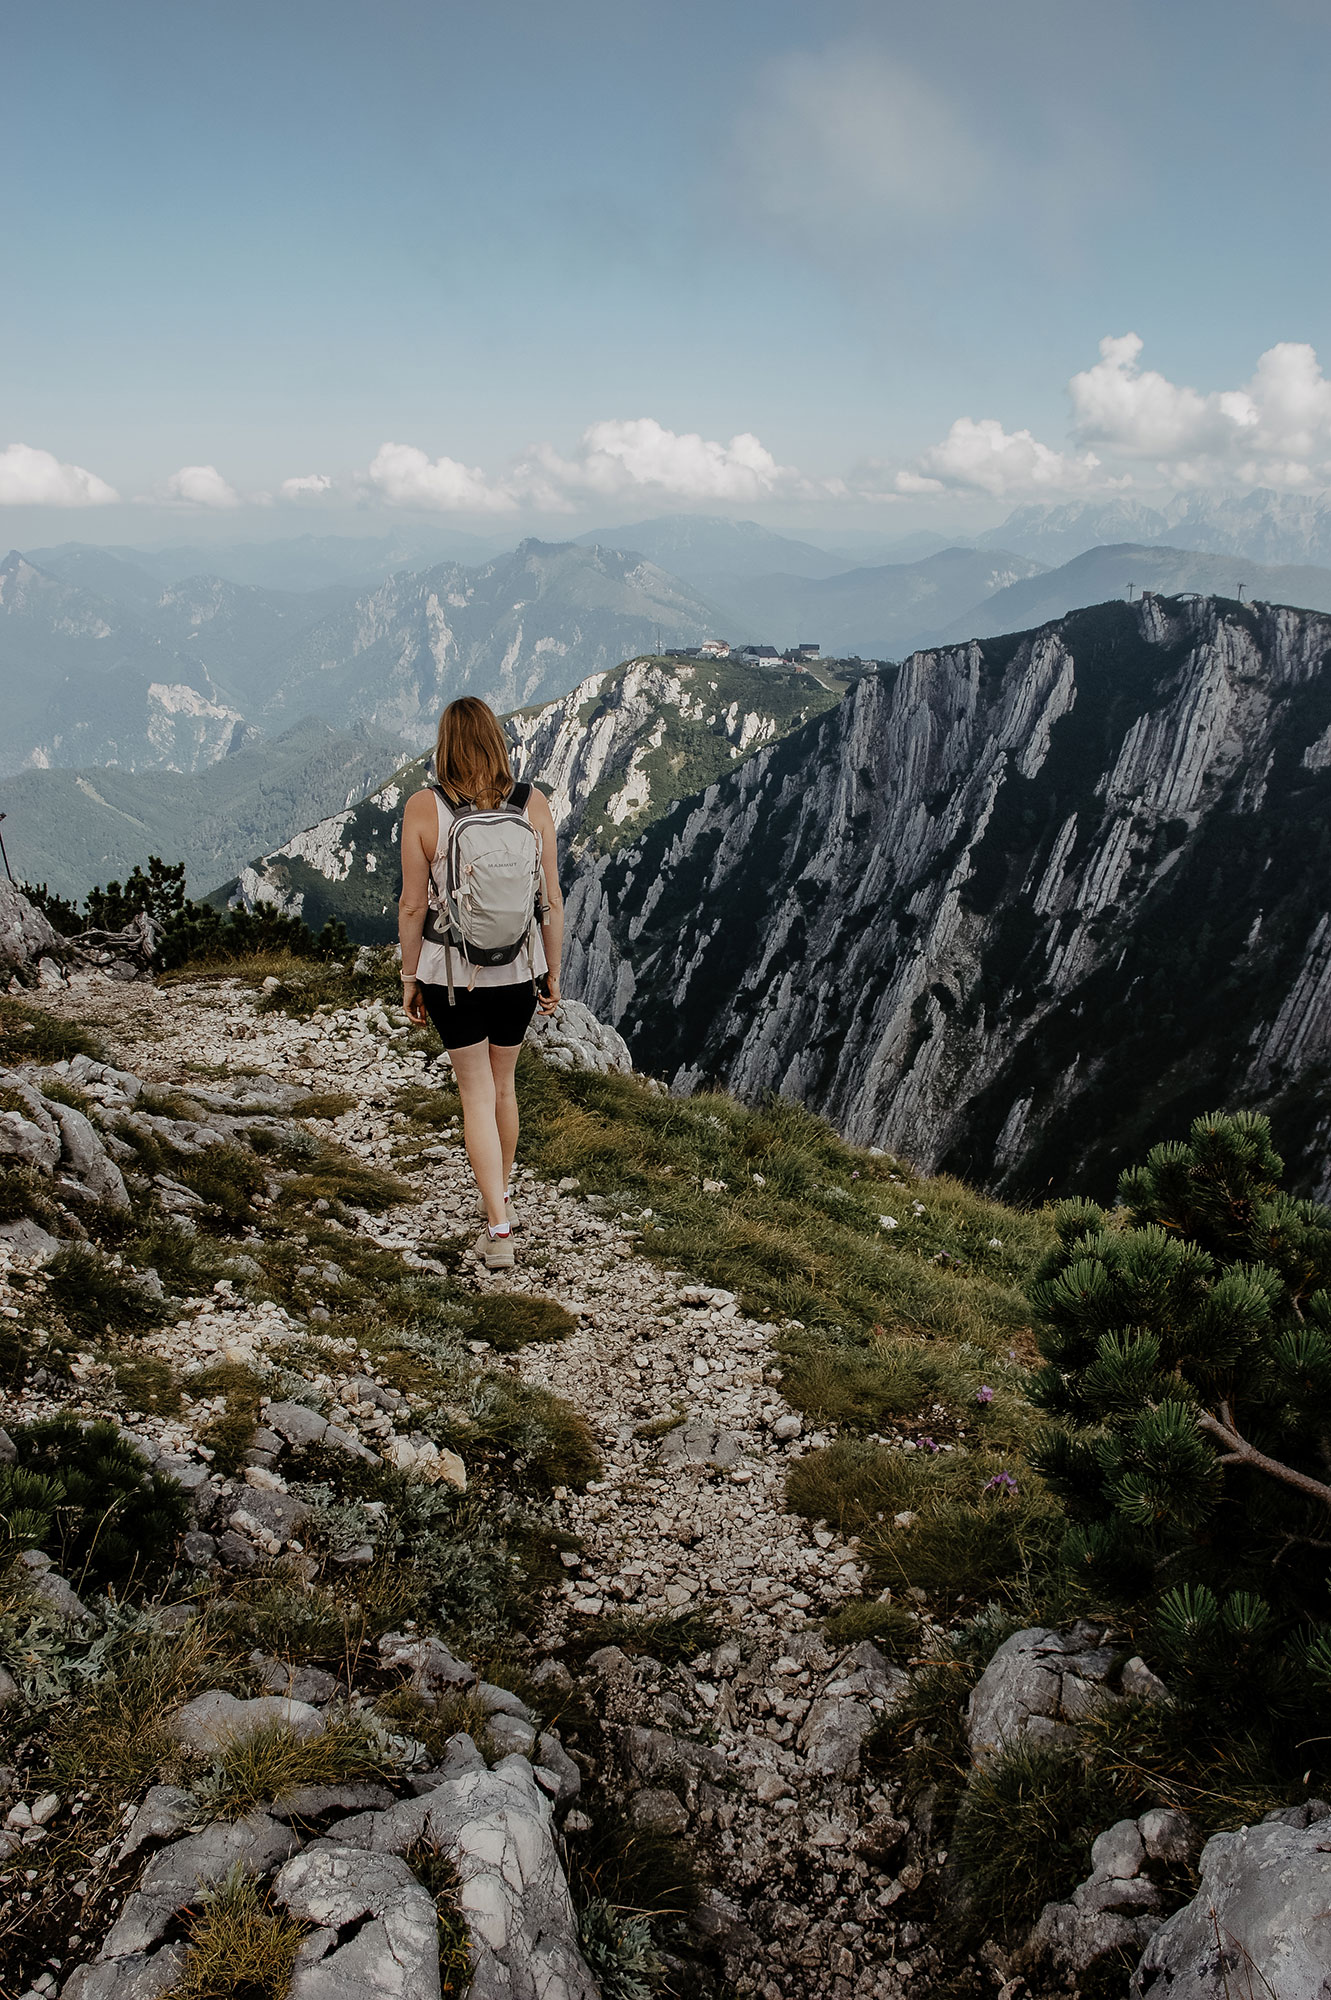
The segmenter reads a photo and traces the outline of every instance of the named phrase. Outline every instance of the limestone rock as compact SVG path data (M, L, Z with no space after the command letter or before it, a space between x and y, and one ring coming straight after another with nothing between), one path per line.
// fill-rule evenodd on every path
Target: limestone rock
M1331 1817L1299 1828L1276 1821L1214 1836L1202 1851L1198 1894L1159 1929L1148 1945L1130 1984L1131 2000L1226 2000L1237 1992L1258 1991L1268 2000L1327 2000L1331 1993Z
M599 1991L580 1953L572 1904L551 1833L551 1808L524 1757L510 1756L489 1771L471 1772L380 1813L360 1816L335 1828L336 1842L381 1854L401 1854L423 1835L442 1846L455 1864L460 1884L460 1903L473 1946L475 1965L468 2000L599 2000Z
M624 1074L632 1073L632 1062L627 1045L615 1029L603 1023L581 1001L564 999L550 1017L537 1013L528 1031L526 1040L552 1066L569 1070Z
M647 1831L677 1837L687 1831L688 1813L678 1798L671 1792L663 1788L650 1788L637 1793L629 1803L629 1816L633 1823Z
M830 1777L850 1778L858 1773L863 1742L875 1723L874 1712L866 1704L851 1697L831 1696L812 1702L798 1739L811 1771Z
M383 1635L378 1642L377 1650L382 1665L409 1669L414 1686L429 1689L441 1686L469 1686L476 1682L477 1676L472 1668L456 1658L440 1640L395 1632Z
M326 1725L321 1712L308 1703L272 1695L243 1700L223 1691L213 1689L198 1696L178 1711L170 1721L171 1732L188 1747L203 1755L213 1755L228 1743L244 1737L261 1728L280 1722L300 1738L320 1733Z
M971 1694L968 1706L968 1738L973 1759L983 1764L1005 1748L1021 1740L1068 1741L1074 1734L1071 1724L1084 1713L1091 1699L1106 1699L1098 1689L1113 1654L1091 1643L1079 1643L1088 1628L1081 1628L1066 1636L1045 1628L1026 1628L1011 1635L997 1650Z
M44 955L58 958L68 956L68 942L57 934L47 919L11 881L0 877L0 967L8 974L31 975Z
M437 1913L432 1897L398 1856L321 1843L288 1861L275 1878L274 1894L293 1916L334 1934L348 1926L358 1926L348 1941L325 1951L315 1962L298 1963L289 1990L291 2000L435 2000L440 1993Z
M71 1975L62 1990L61 2000L156 2000L173 1989L183 1973L186 1957L184 1944L168 1946L152 1954L137 1954L80 1968Z
M101 1201L114 1209L126 1211L130 1208L130 1201L120 1169L110 1157L98 1133L81 1111L61 1103L53 1103L51 1108L61 1133L63 1162L66 1168Z
M144 1953L165 1934L177 1911L193 1901L202 1889L218 1885L232 1869L258 1876L289 1857L300 1844L293 1831L260 1812L238 1821L215 1821L199 1832L160 1850L148 1863L137 1890L128 1896L97 1957L100 1964Z

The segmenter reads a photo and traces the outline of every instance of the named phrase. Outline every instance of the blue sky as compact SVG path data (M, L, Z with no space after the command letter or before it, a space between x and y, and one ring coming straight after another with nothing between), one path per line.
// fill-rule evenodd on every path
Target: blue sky
M7 202L0 447L0 514L11 541L293 532L438 515L460 527L557 531L689 506L821 531L993 520L1022 500L1258 483L1331 484L1331 398L1314 355L1329 356L1326 224L1331 135L1324 108L1331 26L1326 0L930 0L818 0L421 4L421 0L49 1L8 16L0 108Z

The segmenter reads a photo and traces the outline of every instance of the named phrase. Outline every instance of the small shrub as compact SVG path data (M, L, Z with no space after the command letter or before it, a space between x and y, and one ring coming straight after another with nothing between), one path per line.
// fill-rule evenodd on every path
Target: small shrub
M151 1470L142 1455L106 1420L83 1425L71 1416L63 1414L12 1430L17 1464L0 1468L0 1516L16 1512L28 1522L24 1539L47 1553L76 1587L143 1589L169 1568L176 1542L191 1520L187 1499L176 1484ZM39 1475L46 1484L40 1497L31 1476Z
M562 1485L579 1489L600 1475L602 1467L590 1426L579 1410L546 1389L505 1376L486 1375L476 1389L469 1414L477 1442L492 1447L546 1491Z
M901 1662L911 1657L919 1644L919 1625L917 1617L899 1605L866 1600L847 1603L823 1619L823 1630L830 1643L837 1646L849 1646L866 1639L871 1640L890 1660Z
M302 1119L330 1120L358 1107L359 1100L353 1095L332 1091L312 1092L291 1106L289 1116Z
M104 1779L113 1799L132 1799L153 1779L177 1775L183 1762L182 1748L166 1727L166 1717L196 1695L212 1687L244 1691L237 1671L209 1625L198 1619L179 1632L129 1632L105 1653L100 1676L86 1685L79 1703L56 1714L52 1733L52 1773L59 1785L85 1785L93 1778Z
M60 1250L47 1267L49 1299L72 1329L92 1340L159 1325L168 1317L165 1307L150 1295L134 1274L117 1268L97 1252L80 1244Z
M616 1646L629 1655L647 1655L668 1664L683 1663L716 1647L726 1636L710 1613L699 1609L665 1615L624 1613L585 1619L569 1635L565 1649L573 1658L585 1658L602 1647Z
M213 1470L228 1476L240 1470L258 1424L259 1400L263 1389L262 1378L242 1363L222 1363L187 1378L183 1388L192 1398L211 1397L221 1393L225 1399L225 1411L202 1427L198 1434L199 1441L213 1451Z
M186 1157L177 1165L176 1176L230 1224L242 1223L251 1216L255 1196L264 1192L268 1177L266 1169L251 1151L238 1145L224 1144L207 1145L200 1153Z
M598 1982L604 2000L649 2000L658 1991L666 1968L655 1948L651 1927L642 1917L625 1914L601 1897L593 1897L580 1909L578 1922L579 1942L586 1961Z
M115 1364L115 1383L127 1409L133 1412L166 1416L178 1413L182 1405L182 1393L180 1384L169 1364L157 1357L140 1355Z
M49 1064L83 1054L100 1060L104 1053L100 1044L89 1032L42 1009L10 997L0 996L0 1067L10 1068L24 1063Z
M489 1341L500 1352L513 1351L527 1344L563 1340L578 1329L576 1318L563 1306L551 1299L520 1294L489 1293L478 1296L473 1308L475 1336Z
M1074 1752L1048 1744L1019 1743L973 1774L958 1808L950 1848L967 1879L978 1924L1010 1936L1033 1921L1046 1902L1064 1900L1089 1872L1091 1844L1097 1835L1120 1816L1121 1797L1109 1779Z
M296 1955L307 1927L287 1916L238 1864L216 1890L204 1892L185 1918L189 1949L183 1975L164 2000L286 2000L294 1970Z
M480 1747L485 1745L488 1720L487 1710L475 1695L462 1692L442 1696L431 1706L408 1681L383 1695L376 1705L376 1713L394 1733L407 1736L421 1742L436 1764L442 1761L450 1738L459 1733L469 1735Z

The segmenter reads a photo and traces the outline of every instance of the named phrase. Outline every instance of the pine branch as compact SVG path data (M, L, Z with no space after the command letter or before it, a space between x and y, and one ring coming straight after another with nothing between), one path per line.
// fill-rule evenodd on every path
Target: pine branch
M1205 1411L1198 1414L1197 1421L1199 1428L1216 1438L1227 1447L1219 1462L1247 1464L1331 1506L1331 1487L1271 1458L1246 1441L1237 1431L1228 1401L1220 1404L1221 1419Z

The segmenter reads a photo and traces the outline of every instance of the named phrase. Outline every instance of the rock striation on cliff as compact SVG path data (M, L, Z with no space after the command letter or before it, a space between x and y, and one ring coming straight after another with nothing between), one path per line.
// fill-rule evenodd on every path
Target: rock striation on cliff
M1109 1190L1123 1162L1198 1113L1226 1103L1268 1108L1298 1182L1325 1195L1331 1119L1331 618L1285 607L1152 597L1078 611L1037 631L916 654L897 672L866 677L840 706L759 753L580 877L571 895L565 987L625 1034L636 1064L684 1090L716 1077L749 1099L774 1089L816 1107L856 1142L874 1142L1013 1193Z

